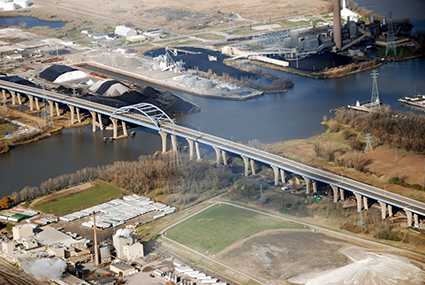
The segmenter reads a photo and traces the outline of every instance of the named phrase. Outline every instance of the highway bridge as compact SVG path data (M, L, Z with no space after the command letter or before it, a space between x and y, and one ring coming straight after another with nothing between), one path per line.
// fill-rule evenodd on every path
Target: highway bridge
M58 104L68 105L71 112L71 123L74 123L74 108L77 112L78 121L80 120L79 109L88 110L92 114L93 132L98 127L102 128L101 116L107 116L112 121L114 130L113 134L114 138L118 138L118 121L122 121L124 136L127 135L126 122L152 129L158 131L162 139L162 151L167 152L167 135L171 136L172 149L177 151L177 136L186 139L189 145L189 151L190 159L194 159L195 153L197 159L201 159L199 144L211 146L216 152L217 164L227 165L226 153L230 153L241 156L244 162L245 170L245 176L255 173L255 162L259 162L270 166L274 172L274 184L279 185L279 178L283 183L285 179L285 171L302 176L306 182L307 195L318 190L316 185L318 181L330 185L333 190L334 202L345 199L344 195L345 191L352 192L356 198L358 212L366 209L375 201L379 203L383 220L388 216L393 216L393 207L404 210L406 214L408 226L419 223L419 217L425 218L425 203L402 196L323 170L248 146L175 124L161 109L149 104L140 104L123 107L119 109L42 89L0 80L0 88L2 92L4 102L8 97L12 97L12 104L22 104L22 96L28 96L30 105L30 109L39 108L38 99L46 100L50 107L50 117L55 115L54 105L56 108L56 113L59 114Z

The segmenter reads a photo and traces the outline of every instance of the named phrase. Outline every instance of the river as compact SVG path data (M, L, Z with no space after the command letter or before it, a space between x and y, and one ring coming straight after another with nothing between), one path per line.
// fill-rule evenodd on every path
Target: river
M234 141L246 143L250 140L257 139L268 144L284 140L305 138L322 133L325 129L320 123L324 115L329 117L329 110L360 101L370 100L372 84L371 72L367 71L339 79L316 80L273 70L264 69L263 72L268 72L278 76L284 76L293 80L295 87L284 93L267 94L259 98L243 102L198 97L180 92L175 93L197 104L201 108L200 112L177 118L177 123ZM137 127L135 137L111 142L104 142L102 137L112 135L107 131L98 131L92 134L91 127L67 129L45 140L16 148L9 152L0 155L0 195L8 195L14 191L18 191L25 186L39 186L41 182L51 177L73 172L87 166L95 166L112 163L118 160L133 160L144 154L151 154L161 149L161 140L158 134ZM378 82L380 98L394 109L409 111L405 107L398 105L397 98L413 94L415 88L419 92L425 92L425 57L405 61L388 63L379 68ZM212 153L212 149L203 148L203 153Z

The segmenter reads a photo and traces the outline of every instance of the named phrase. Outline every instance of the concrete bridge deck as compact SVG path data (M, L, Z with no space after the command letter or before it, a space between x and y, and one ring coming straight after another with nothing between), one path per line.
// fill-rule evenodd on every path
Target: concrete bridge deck
M382 212L385 213L387 203L390 214L392 211L390 207L395 206L404 210L411 224L413 212L416 224L418 220L418 214L425 218L425 203L421 202L380 189L376 187L301 163L238 143L205 133L177 125L171 122L167 121L156 124L150 119L142 114L117 112L116 108L111 107L77 98L45 90L8 82L0 80L0 89L6 90L49 100L90 111L94 117L93 112L107 116L116 124L116 120L120 120L126 122L156 130L160 133L163 140L163 151L166 151L166 138L169 133L172 138L173 149L177 148L176 136L185 138L189 143L192 158L194 142L198 158L200 160L199 147L199 143L213 147L216 151L218 164L223 155L223 163L226 164L227 160L225 156L226 151L243 157L245 164L245 174L248 175L249 162L251 162L252 171L254 174L254 160L271 166L275 174L275 184L278 184L279 170L283 179L285 170L302 176L313 181L319 181L331 185L335 194L338 188L353 192L357 199L358 203L358 211L362 209L362 200L366 209L367 207L367 198L373 199L379 202L382 208Z

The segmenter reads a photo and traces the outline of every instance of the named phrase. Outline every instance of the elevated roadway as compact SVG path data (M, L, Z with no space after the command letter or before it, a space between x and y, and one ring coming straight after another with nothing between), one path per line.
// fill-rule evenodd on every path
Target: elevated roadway
M242 156L245 162L245 166L247 169L247 161L251 159L251 165L255 161L270 165L275 171L275 185L279 171L288 171L292 173L297 174L313 181L319 181L330 185L333 189L337 188L347 190L352 192L356 195L358 203L363 201L363 197L379 201L385 214L386 205L390 206L394 206L404 210L411 225L413 213L416 224L418 220L418 215L425 217L425 203L421 202L374 187L370 185L301 163L236 142L231 141L209 134L174 124L171 120L167 120L160 122L156 122L142 114L137 113L121 112L115 108L73 97L45 90L0 80L0 89L6 90L54 101L63 104L69 105L107 116L113 120L119 120L152 129L158 131L163 139L163 151L167 151L164 147L167 134L171 134L173 145L173 149L176 149L176 136L187 139L191 148L193 143L197 144L201 143L213 147L216 151L218 163L222 153L224 162L226 165L224 153L227 152ZM367 203L365 200L365 208L367 208ZM199 159L199 149L197 150Z

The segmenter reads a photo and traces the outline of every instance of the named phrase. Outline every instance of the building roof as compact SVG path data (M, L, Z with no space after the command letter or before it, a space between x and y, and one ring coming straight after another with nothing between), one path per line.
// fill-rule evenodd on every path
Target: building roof
M118 262L120 263L115 263L110 265L113 266L118 269L122 271L133 270L134 268L134 267L122 262Z

